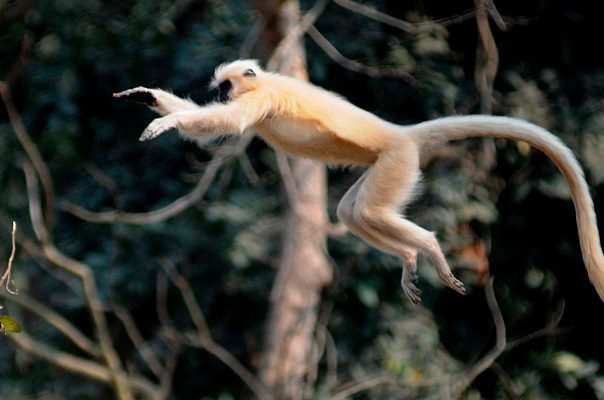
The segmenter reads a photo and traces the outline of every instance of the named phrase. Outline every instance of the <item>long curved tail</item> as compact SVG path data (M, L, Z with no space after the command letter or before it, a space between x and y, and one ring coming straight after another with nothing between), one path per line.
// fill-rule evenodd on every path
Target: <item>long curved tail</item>
M602 251L595 212L588 186L585 180L583 171L571 150L550 132L533 124L513 118L475 115L476 116L446 117L418 124L411 127L406 127L407 132L419 146L424 143L429 144L474 137L497 137L523 141L540 150L552 159L565 178L569 186L575 207L580 244L585 265L590 279L600 297L604 302L604 255Z

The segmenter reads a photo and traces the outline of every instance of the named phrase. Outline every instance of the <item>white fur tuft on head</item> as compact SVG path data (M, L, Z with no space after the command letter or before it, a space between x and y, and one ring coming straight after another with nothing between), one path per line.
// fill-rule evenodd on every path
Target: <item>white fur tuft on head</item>
M252 69L256 75L263 71L259 64L257 60L249 59L244 60L237 60L232 62L220 64L215 70L214 74L214 78L211 84L211 87L215 87L223 80L225 76L233 74L242 74L246 71Z

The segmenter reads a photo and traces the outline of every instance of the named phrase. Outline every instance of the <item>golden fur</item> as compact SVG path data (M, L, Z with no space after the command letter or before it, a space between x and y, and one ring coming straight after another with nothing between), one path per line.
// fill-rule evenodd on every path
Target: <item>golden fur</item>
M395 125L357 107L335 94L306 82L264 71L253 60L240 60L217 67L211 86L225 91L223 103L212 103L203 107L158 89L135 88L114 95L144 102L163 116L151 122L140 139L149 140L174 127L187 137L204 139L214 135L239 134L251 129L272 146L292 155L317 159L329 164L367 166L368 170L348 191L338 206L337 214L341 221L365 241L382 250L402 257L405 262L401 283L405 293L413 303L420 303L420 292L417 286L417 270L416 259L418 251L427 255L435 265L440 278L448 286L461 293L465 292L463 284L453 276L434 234L399 216L399 210L410 201L420 177L419 152L425 144L466 138L472 136L492 136L524 141L543 151L556 163L569 184L576 210L580 242L589 277L600 297L604 301L604 256L602 252L593 204L581 168L570 150L552 134L530 123L512 118L487 116L447 117L411 126Z

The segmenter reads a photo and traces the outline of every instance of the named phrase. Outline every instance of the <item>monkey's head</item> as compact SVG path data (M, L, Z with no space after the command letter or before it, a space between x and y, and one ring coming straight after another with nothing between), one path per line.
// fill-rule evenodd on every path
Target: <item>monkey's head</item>
M233 62L220 65L215 71L213 80L210 87L219 90L219 102L227 102L235 99L241 95L255 89L258 85L257 78L263 72L256 60L238 60Z

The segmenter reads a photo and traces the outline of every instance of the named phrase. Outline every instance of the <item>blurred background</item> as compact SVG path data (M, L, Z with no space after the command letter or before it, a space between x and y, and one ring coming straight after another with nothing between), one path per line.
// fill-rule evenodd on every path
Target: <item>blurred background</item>
M137 86L161 87L204 104L214 98L207 85L217 64L239 58L256 58L269 68L309 80L390 121L406 125L445 115L481 113L521 117L553 131L576 152L591 186L597 213L604 219L604 55L598 43L604 38L603 0L484 0L445 2L434 0L257 0L253 1L153 0L0 0L0 273L11 253L11 223L17 221L16 258L11 272L17 296L0 287L0 313L18 320L24 331L0 336L0 398L5 399L547 399L604 399L603 306L587 278L579 248L573 207L565 182L548 158L523 144L497 140L470 140L432 149L423 154L423 192L406 212L413 221L436 232L458 277L465 282L469 295L461 296L441 285L431 264L420 258L421 306L412 306L400 289L401 260L379 252L340 228L334 215L337 202L363 171L353 168L327 169L306 160L293 160L275 152L258 139L223 140L203 149L170 133L143 145L136 140L155 114L141 105L114 100L111 93Z

